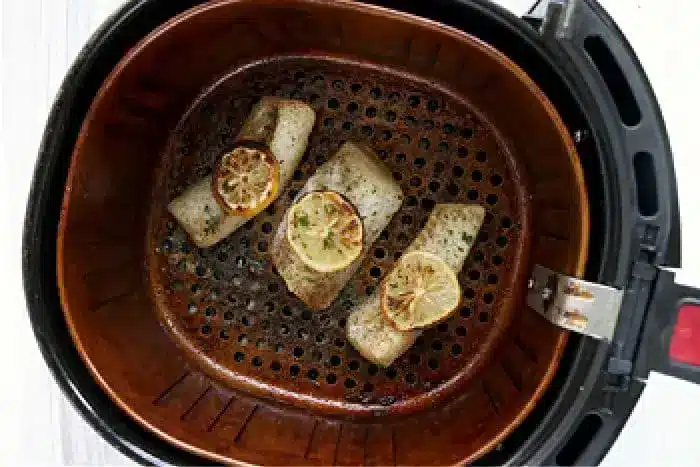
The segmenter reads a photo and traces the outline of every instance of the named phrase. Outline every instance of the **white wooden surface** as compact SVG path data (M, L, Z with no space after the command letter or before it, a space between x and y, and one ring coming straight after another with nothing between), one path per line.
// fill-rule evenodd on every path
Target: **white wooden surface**
M91 33L122 2L118 0L0 0L0 140L1 214L0 239L0 294L3 306L1 349L0 420L0 463L8 465L123 465L131 462L108 445L85 424L63 398L47 371L34 341L27 318L21 282L20 257L21 227L30 180L40 137L51 102L67 68ZM697 110L700 106L700 70L695 58L700 37L696 22L700 9L696 0L605 0L604 4L615 18L637 51L659 98L670 131L678 174L683 226L684 282L700 286L700 213L699 209ZM700 390L666 378L655 376L628 426L608 458L608 465L636 464L700 465L700 450L696 425L700 420ZM499 0L502 4L521 14L530 4L531 0ZM669 458L663 454L669 451L675 454Z

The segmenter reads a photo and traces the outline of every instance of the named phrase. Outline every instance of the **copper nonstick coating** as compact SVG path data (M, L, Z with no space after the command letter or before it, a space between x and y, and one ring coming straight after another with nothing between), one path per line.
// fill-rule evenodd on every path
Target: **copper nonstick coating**
M463 33L410 16L346 1L215 1L189 11L165 24L129 52L100 90L84 123L72 161L58 240L58 273L63 308L78 349L98 381L123 409L150 429L183 448L219 461L277 464L442 464L473 460L494 446L528 414L555 371L567 336L524 306L524 288L533 263L568 273L581 273L587 252L587 202L579 163L569 136L551 104L522 71L495 50ZM270 265L269 247L278 223L303 183L345 140L368 142L391 169L407 197L402 207L372 248L359 271L330 309L314 313L292 295ZM387 369L369 364L346 342L344 326L348 311L363 295L371 293L422 226L436 202L478 203L487 209L486 219L460 278L465 300L455 317L424 333L412 348ZM218 157L230 146L253 103L267 94L299 99L312 104L318 117L306 153L292 180L275 203L214 248L198 249L166 211L167 203L200 177L210 175Z

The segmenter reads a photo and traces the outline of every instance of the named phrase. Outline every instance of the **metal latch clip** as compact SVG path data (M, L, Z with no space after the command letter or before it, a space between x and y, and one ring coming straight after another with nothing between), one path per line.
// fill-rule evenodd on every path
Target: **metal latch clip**
M534 310L556 325L566 329L599 339L612 340L621 306L623 291L607 286L567 276L539 265L535 265L532 277L528 284L527 304Z

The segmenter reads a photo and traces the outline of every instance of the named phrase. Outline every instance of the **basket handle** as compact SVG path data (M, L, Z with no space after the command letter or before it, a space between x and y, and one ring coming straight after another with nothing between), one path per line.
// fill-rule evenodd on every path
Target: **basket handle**
M655 371L700 384L700 289L675 283L675 272L669 269L661 269L659 273L641 336L640 345L634 371L636 378L646 379L651 371Z

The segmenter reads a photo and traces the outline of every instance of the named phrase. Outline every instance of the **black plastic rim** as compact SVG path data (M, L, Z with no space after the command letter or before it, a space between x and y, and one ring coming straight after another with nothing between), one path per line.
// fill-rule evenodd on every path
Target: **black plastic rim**
M120 410L95 382L74 348L60 309L55 271L55 242L63 190L74 143L83 119L95 94L108 74L129 48L167 19L201 2L197 0L132 0L111 16L86 44L65 78L48 119L40 149L26 216L23 244L24 284L31 322L43 356L64 393L87 421L117 449L141 463L156 464L207 464L205 460L177 449L144 429ZM593 234L587 278L610 284L625 284L630 263L630 241L626 235L634 226L625 224L617 214L631 204L617 188L621 162L612 157L598 157L601 148L610 147L610 140L618 137L592 109L587 90L578 85L572 64L560 51L543 41L529 25L509 12L484 0L434 0L430 2L399 0L370 0L375 4L405 11L459 28L495 46L521 66L549 96L572 131L582 130L592 135L578 147L580 152L591 152L584 168L589 189L601 203L592 206ZM511 464L554 463L566 436L585 412L603 405L601 374L610 346L589 339L572 337L555 380L534 412L497 450L480 460L481 464ZM629 391L619 396L613 420L605 425L606 434L576 462L587 464L597 463L608 450L631 411L642 388L641 384L634 382ZM665 156L671 171L659 177L669 180L672 195L671 232L664 260L671 266L679 266L679 227L670 149ZM623 45L631 50L611 19L600 10ZM644 74L639 65L636 73Z

